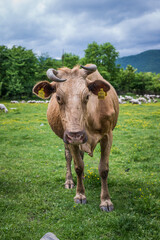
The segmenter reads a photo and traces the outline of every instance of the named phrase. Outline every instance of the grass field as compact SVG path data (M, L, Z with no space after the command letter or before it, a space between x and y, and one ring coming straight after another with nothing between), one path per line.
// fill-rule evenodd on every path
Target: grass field
M46 114L47 104L16 104L4 103L9 110L9 113L0 112L0 239L5 240L39 240L46 232L52 232L61 240L136 240L143 239L145 240L160 239L160 103L151 104L135 105L128 104L120 105L120 114L118 124L114 132L114 137L110 160L109 189L111 197L115 210L110 213L103 212L99 210L100 198L100 181L98 173L98 166L100 154L100 149L98 145L95 150L93 159L85 153L85 179L84 181L88 203L85 205L79 205L74 203L75 189L68 190L64 189L65 175L65 163L63 142L51 130L46 119ZM76 176L73 168L73 176L76 184Z

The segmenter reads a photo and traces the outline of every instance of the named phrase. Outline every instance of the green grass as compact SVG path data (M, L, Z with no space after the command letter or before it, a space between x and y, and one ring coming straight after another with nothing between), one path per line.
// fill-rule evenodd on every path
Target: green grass
M145 240L160 239L160 164L160 103L153 104L133 105L130 104L120 105L120 114L118 124L114 132L114 137L110 160L109 189L112 201L116 210L110 213L103 212L99 210L100 198L100 181L98 173L98 166L100 154L100 149L99 145L96 147L93 159L85 153L85 179L84 181L88 203L85 205L78 205L74 203L75 189L68 190L64 189L65 175L65 163L63 142L51 130L47 122L46 115L47 104L11 104L6 102L5 105L9 109L9 113L0 112L0 239L5 240L34 240L39 240L46 232L52 232L61 240L95 240L99 239L104 240L134 240L143 239ZM73 174L74 180L76 183L76 176L73 168Z

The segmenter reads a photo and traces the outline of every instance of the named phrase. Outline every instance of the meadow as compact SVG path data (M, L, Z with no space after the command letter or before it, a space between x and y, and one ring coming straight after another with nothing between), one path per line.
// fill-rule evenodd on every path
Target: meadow
M117 126L114 131L114 136L112 148L110 156L110 168L108 184L112 202L114 203L114 211L109 213L103 212L99 210L100 198L100 180L98 172L98 167L100 155L100 148L98 144L95 150L93 158L85 154L84 160L85 164L85 177L84 181L88 203L85 205L74 204L73 198L75 195L75 189L64 189L65 175L65 163L63 141L56 136L51 130L46 119L46 114L47 104L12 104L8 102L3 102L9 110L8 115L0 111L0 240L39 240L46 232L52 232L61 240L136 240L143 239L145 240L160 239L160 102L152 104L133 105L129 104L120 105L120 113ZM76 184L76 176L72 163L74 181Z

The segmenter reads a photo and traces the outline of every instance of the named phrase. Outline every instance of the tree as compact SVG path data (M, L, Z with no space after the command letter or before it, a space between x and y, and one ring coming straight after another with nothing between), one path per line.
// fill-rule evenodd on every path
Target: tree
M64 53L62 57L63 63L64 66L70 68L72 68L79 63L79 56L75 55L71 53Z
M38 56L38 62L37 64L38 66L36 74L36 80L38 81L46 79L46 72L49 68L53 68L56 69L61 67L62 66L62 62L61 60L57 60L53 59L50 57L49 57L47 53L42 54L39 58Z
M103 44L98 45L96 42L92 42L94 43L88 44L88 48L85 51L85 57L80 61L82 65L83 64L91 63L97 65L99 71L105 79L109 81L114 85L116 85L116 81L117 75L119 71L119 67L117 66L116 65L116 60L118 57L118 52L116 52L116 49L109 43L108 42Z
M85 56L82 60L82 64L86 64L89 63L87 64L91 63L97 65L97 68L100 64L100 47L96 42L92 42L94 43L88 44L88 46L86 50L84 50L85 54Z
M149 72L148 73L144 73L145 77L146 87L146 91L147 93L156 94L160 94L160 74L157 74Z
M18 97L27 96L32 96L33 79L35 79L35 74L37 67L37 59L32 50L27 50L24 48L20 46L19 47L13 46L11 50L10 51L10 64L8 70L7 68L6 76L8 84L6 88L7 92L6 96L10 96L8 97L14 96Z
M0 96L2 96L6 94L6 88L7 84L6 79L6 72L9 66L9 53L10 55L8 48L5 46L0 46L0 87L1 91L0 92L1 92Z
M62 61L51 58L48 54L43 54L38 58L31 50L27 50L20 46L14 46L10 49L5 46L0 46L0 97L11 98L19 98L32 97L32 89L36 81L37 82L46 79L46 71L50 68L54 68L56 69L62 67ZM110 43L106 43L99 45L95 42L89 44L87 49L85 51L85 57L80 59L79 56L75 55L71 53L67 53L63 54L62 58L64 66L71 68L73 68L76 64L80 64L84 65L88 63L92 63L97 65L99 71L103 77L107 80L114 86L118 93L126 93L128 92L141 94L148 93L153 93L160 94L160 74L150 73L152 72L144 73L143 72L137 73L136 69L129 64L125 70L116 65L116 61L118 54L115 49Z
M32 96L33 79L35 79L35 74L37 66L37 59L32 50L27 50L19 45L18 47L14 46L10 49L7 48L3 46L0 49L1 50L0 55L0 60L1 64L0 67L2 71L1 72L1 76L0 74L1 80L0 80L2 87L2 95L6 97L14 97L19 98L25 96Z
M137 70L138 69L133 69L135 68L130 65L128 65L126 69L126 70L121 69L120 71L119 78L119 90L126 93L129 92L133 92L135 80L135 73Z

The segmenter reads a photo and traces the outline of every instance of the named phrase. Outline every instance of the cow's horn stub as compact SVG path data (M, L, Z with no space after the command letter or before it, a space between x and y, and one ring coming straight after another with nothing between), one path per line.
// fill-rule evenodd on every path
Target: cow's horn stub
M51 80L55 82L63 82L67 80L68 79L61 79L56 76L58 73L58 71L52 68L50 68L49 70L48 68L46 75L47 73L47 77Z
M97 70L97 66L93 64L92 64L88 66L85 66L81 65L81 67L85 70L86 70L87 73L90 74L96 71Z

